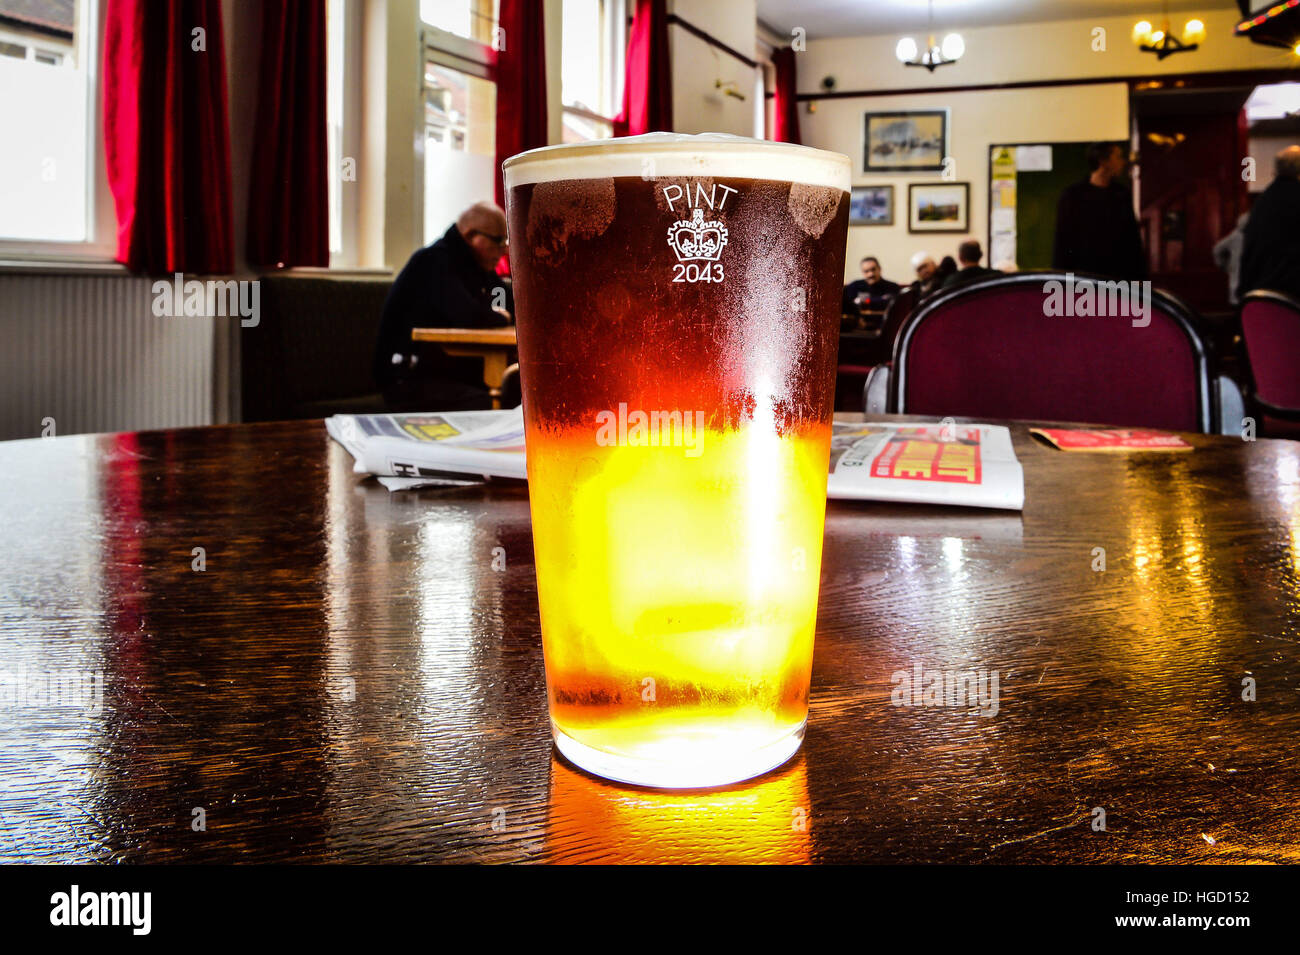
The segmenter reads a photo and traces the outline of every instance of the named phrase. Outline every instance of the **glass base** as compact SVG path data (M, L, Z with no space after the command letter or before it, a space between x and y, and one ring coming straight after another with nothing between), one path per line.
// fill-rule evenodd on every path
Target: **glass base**
M797 752L804 738L806 719L787 735L755 749L702 750L694 754L678 751L672 760L630 757L596 749L578 741L551 722L554 744L567 759L587 772L617 782L662 789L691 789L721 787L745 781L779 767Z

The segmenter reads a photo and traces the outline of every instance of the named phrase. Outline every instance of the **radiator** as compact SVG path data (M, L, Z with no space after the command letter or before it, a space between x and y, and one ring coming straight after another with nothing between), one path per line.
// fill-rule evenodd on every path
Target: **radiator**
M0 439L38 437L51 428L57 434L153 429L218 423L230 420L230 319L203 317L155 317L151 279L116 275L66 275L0 274Z

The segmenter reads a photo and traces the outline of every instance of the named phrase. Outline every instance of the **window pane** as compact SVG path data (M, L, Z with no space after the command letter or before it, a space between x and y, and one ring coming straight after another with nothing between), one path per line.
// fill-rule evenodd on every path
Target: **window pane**
M425 189L424 230L426 244L438 238L465 208L476 201L492 200L494 192L496 87L492 82L447 67L435 62L425 64Z
M80 24L88 21L88 4L83 0L31 0L7 8L0 30L0 86L0 129L4 130L0 159L0 238L43 241L85 241L88 237L88 112L89 100L88 71L79 52Z
M491 45L493 29L496 24L500 0L420 0L420 17L423 22L457 36L473 39Z
M574 106L603 115L608 115L608 103L606 97L605 59L601 13L601 0L565 0L563 7L562 72L562 98L565 105Z
M563 117L563 142L568 143L610 138L613 134L612 123L607 120L600 120L572 113L566 110Z
M343 0L327 0L327 105L329 204L329 249L332 255L342 253L342 133L344 117L344 5Z

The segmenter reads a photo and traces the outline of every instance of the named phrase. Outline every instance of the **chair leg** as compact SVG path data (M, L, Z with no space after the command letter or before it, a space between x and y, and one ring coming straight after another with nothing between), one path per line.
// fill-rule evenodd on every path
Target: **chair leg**
M866 414L886 414L889 389L890 366L886 363L874 367L868 375L864 387L863 407Z
M1218 390L1220 415L1219 426L1219 433L1226 435L1240 435L1245 411L1244 401L1241 391L1233 380L1225 376L1219 376L1214 384Z

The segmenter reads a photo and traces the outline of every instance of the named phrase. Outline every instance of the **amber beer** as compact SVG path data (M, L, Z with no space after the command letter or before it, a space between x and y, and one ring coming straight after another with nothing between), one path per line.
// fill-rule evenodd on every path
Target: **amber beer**
M719 135L655 135L547 148L516 155L504 164L515 295L534 545L551 720L556 745L573 763L609 779L660 787L713 787L749 778L783 763L800 746L806 721L818 590L848 211L849 160L839 154Z

